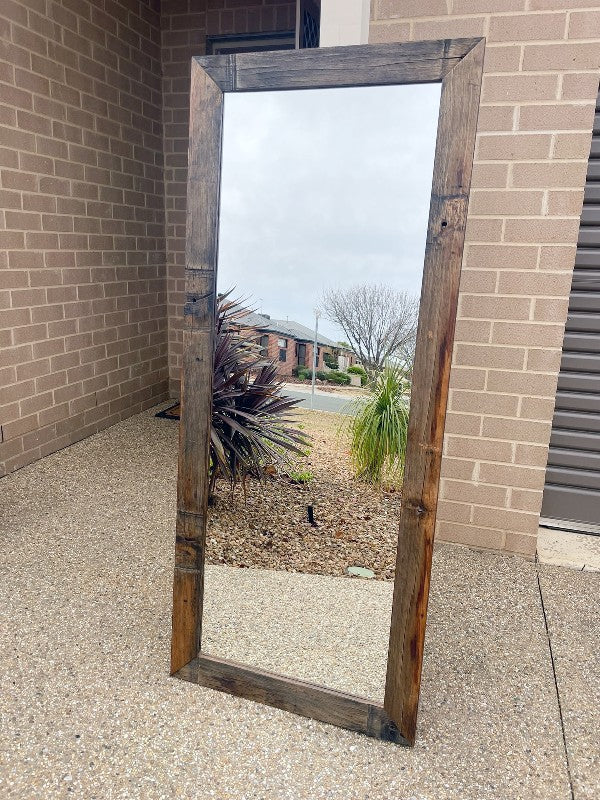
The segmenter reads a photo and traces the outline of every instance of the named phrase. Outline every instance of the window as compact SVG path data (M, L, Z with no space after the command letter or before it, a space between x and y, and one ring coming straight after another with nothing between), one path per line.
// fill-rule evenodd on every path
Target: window
M280 349L279 352L279 361L284 363L287 359L287 350L285 349Z
M283 348L287 348L288 342L288 340L287 339L279 338L278 341L278 347Z
M283 32L239 34L215 35L206 37L206 53L210 55L278 50L295 49L295 31L285 31ZM313 31L315 23L305 22L304 27L306 31L303 35L303 40L307 42L306 47L318 46L310 43L316 36L318 42L318 30Z
M261 335L260 339L261 355L264 357L268 357L268 353L269 335Z

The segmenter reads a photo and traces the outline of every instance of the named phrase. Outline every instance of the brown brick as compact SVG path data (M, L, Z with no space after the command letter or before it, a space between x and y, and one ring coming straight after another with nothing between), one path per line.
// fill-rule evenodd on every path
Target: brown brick
M546 40L563 40L566 24L566 13L553 13L537 14L528 14L500 15L491 17L488 36L490 42Z
M16 401L19 401L26 397L31 396L35 390L35 385L34 381L28 381L15 384L9 386L0 384L0 406L5 406Z
M0 190L0 207L4 209L21 209L21 195L19 192L6 190Z
M480 390L484 389L486 376L485 370L465 367L454 365L452 368L450 382L451 390L456 389L467 389Z
M415 21L413 24L413 36L415 40L438 39L460 37L473 37L485 35L486 21L485 17L481 17L445 18L446 19Z
M451 478L459 480L474 480L474 474L478 468L473 461L462 459L443 457L442 462L441 471L442 479Z
M537 246L529 245L485 244L487 245L469 244L464 262L469 268L488 269L536 269L539 250Z
M381 24L374 24L370 26L369 35L369 43L381 43L406 41L410 40L410 23L406 22L388 22Z
M498 292L504 294L554 296L563 298L568 295L571 283L571 276L567 273L546 272L534 271L523 272L511 271L502 272L499 277Z
M501 135L482 135L478 137L476 155L479 160L513 161L531 159L549 159L552 140L552 136L548 134L516 134L512 133Z
M462 366L471 366L488 368L492 366L496 368L523 370L525 363L525 349L520 347L502 347L483 344L485 345L457 343L455 361Z
M600 10L590 10L580 11L572 11L569 16L568 35L569 39L583 39L598 38L600 35Z
M373 19L393 19L396 17L416 18L421 17L440 17L444 16L449 12L445 0L405 0L400 4L395 0L375 0L372 13Z
M538 323L526 323L497 321L493 323L492 338L492 343L513 345L519 343L530 347L543 346L558 347L562 346L564 323L555 325ZM556 301L535 301L536 303L547 302L552 303Z
M508 164L487 164L475 163L473 167L473 186L479 188L505 188L508 184Z
M518 398L507 394L487 392L481 392L453 390L451 396L450 409L455 412L466 412L482 414L497 414L505 416L516 416L518 407Z
M549 439L551 424L550 420L542 422L521 419L492 417L485 417L483 420L482 431L483 436L496 439L504 439L512 441L525 442L536 442Z
M493 0L453 0L452 10L454 14L458 15L462 14L493 13L499 10L498 3ZM526 0L502 0L501 10L504 12L513 11L525 11L527 3Z
M510 507L522 511L529 511L535 513L539 513L541 507L542 497L542 493L538 491L525 490L513 488L510 491Z
M11 268L10 270L0 270L0 289L8 289L19 288L28 286L29 276L26 270L19 270ZM9 263L12 256L14 260L14 253L9 253Z
M486 190L472 190L469 209L473 215L482 214L510 215L514 216L523 214L529 216L540 216L543 208L544 195L542 191Z
M493 293L495 289L497 278L496 274L489 270L478 270L464 269L461 273L460 290L462 294L482 293L486 294Z
M446 421L445 435L456 434L462 436L479 436L481 433L481 417L474 414L460 414L454 413L449 415Z
M503 392L536 396L554 396L556 389L556 376L537 373L520 373L491 369L488 373L486 390L493 392Z
M35 305L43 305L46 301L46 293L44 288L33 288L31 289L14 289L11 293L11 301L13 308L28 308Z
M39 422L40 426L50 425L66 418L69 412L68 403L64 403L59 405L54 405L51 407L43 410L39 412Z
M591 141L591 129L589 133L564 133L555 135L553 144L552 153L553 158L578 160L589 157Z
M550 433L549 427L545 445L525 444L517 443L515 450L515 463L526 466L538 467L545 469L547 463L548 449L547 445Z
M537 535L537 528L532 534L522 533L518 533L510 531L506 531L505 544L505 549L509 552L524 556L529 559L533 559L536 553Z
M13 329L14 342L16 345L43 340L47 335L47 328L45 324L38 324L22 327L18 327Z
M545 270L563 270L572 271L574 263L576 248L574 242L565 245L543 246L540 249L540 259L539 268Z
M553 100L557 97L558 89L558 75L541 75L521 74L519 75L499 75L485 76L482 89L482 102L517 102L539 100Z
M40 134L50 136L52 131L51 121L45 117L22 110L17 111L17 119L19 128L26 131L30 131L36 134Z
M583 186L579 189L575 190L561 190L548 192L547 211L550 216L573 216L580 217L582 208L583 196Z
M487 439L463 436L448 436L446 439L446 452L449 457L455 456L458 458L472 458L478 461L511 462L513 455L513 448L511 442L494 441Z
M542 45L525 45L523 63L523 70L528 71L551 71L596 69L598 65L598 47L596 43L576 43L571 42L562 44Z
M526 365L526 370L543 371L556 374L560 367L562 351L558 349L543 348L545 349L530 349L527 354Z
M534 302L533 315L533 319L537 321L557 322L563 325L566 319L568 303L568 297L564 297L559 299L554 299L536 298Z
M504 232L504 240L508 242L519 242L528 241L543 244L554 242L572 241L576 238L579 227L579 220L575 219L545 218L547 219L507 219Z
M506 530L514 531L531 534L536 534L539 522L538 515L514 510L491 508L487 508L483 506L474 507L473 518L474 525L480 525L486 527L496 527Z
M3 426L6 422L18 420L20 415L18 403L17 402L0 407L0 417L3 421ZM0 445L0 453L4 456L5 451L13 448L7 446L6 436L4 436L4 443ZM8 458L10 454L6 453L6 457Z
M5 213L6 225L8 229L13 229L26 231L33 230L37 230L41 229L41 218L39 214L31 212L17 211L13 211L7 210Z
M592 71L579 73L564 73L562 80L562 84L561 99L568 100L588 100L593 97L598 84L598 75L596 70Z
M1 328L12 328L17 326L29 324L31 319L31 313L29 308L15 308L4 311L0 319Z
M531 298L520 298L474 295L464 295L460 298L459 313L461 317L488 319L492 320L499 319L526 320L530 318Z
M482 133L489 132L512 131L515 123L515 107L506 105L480 105L478 120L478 131Z
M2 170L1 174L2 186L9 189L14 189L22 191L33 191L37 190L38 184L38 177L35 175L7 170Z
M489 506L494 506L498 508L503 508L507 506L508 496L509 491L507 487L488 486L480 483L476 484L468 481L455 481L446 479L443 485L443 496L445 499Z
M436 539L443 541L449 541L471 547L487 549L500 550L504 549L505 537L505 531L498 529L494 529L484 528L480 526L468 525L445 521L440 525L436 534Z
M483 218L471 217L467 217L467 225L465 235L468 240L482 242L494 242L500 239L502 231L502 220L498 219Z
M439 523L447 520L451 522L468 523L471 521L471 506L463 503L451 502L446 500L440 499L437 508L437 519Z
M20 402L20 411L22 416L33 414L52 405L52 392L47 392L45 393L37 394Z
M519 117L519 130L525 131L530 130L535 131L546 130L550 131L563 130L576 130L591 131L594 114L594 103L584 104L572 104L560 105L527 105L521 107Z
M527 466L489 463L482 463L480 466L479 476L481 481L502 486L517 486L527 489L535 489L539 490L544 486L545 469L541 468L535 468Z
M582 161L541 164L526 163L514 165L512 183L515 188L531 189L537 187L548 189L577 188L582 186L587 168L587 162ZM564 241L573 241L569 239Z
M65 384L66 382L66 373L64 372L56 372L42 376L36 380L36 391L43 392L55 389Z
M528 419L551 419L553 414L555 402L554 397L550 398L528 397L522 397L519 412L520 417Z
M492 73L518 72L520 64L521 48L519 45L497 46L490 45L489 40L486 48L484 62L484 74L488 75Z
M32 109L32 97L30 93L9 85L0 84L0 101L8 106L15 107L19 109ZM3 141L5 141L12 146L14 139L6 140L6 138L11 132L7 129L3 129ZM30 141L31 137L27 137L25 141ZM15 130L14 135L18 133Z
M50 196L39 194L23 194L23 210L41 212L51 212L56 210L56 198Z
M456 323L455 332L455 342L461 342L484 343L489 342L491 334L491 322L478 320L468 320L459 318ZM464 270L466 272L471 270Z

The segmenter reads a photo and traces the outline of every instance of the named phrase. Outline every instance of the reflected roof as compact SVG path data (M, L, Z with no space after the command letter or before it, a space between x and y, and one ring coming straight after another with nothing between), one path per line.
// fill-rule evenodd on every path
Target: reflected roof
M314 341L314 330L297 322L290 320L281 320L269 318L267 315L251 312L244 316L236 319L236 322L241 325L279 334L301 341L311 342ZM338 343L318 332L317 340L318 344L331 347L341 347Z

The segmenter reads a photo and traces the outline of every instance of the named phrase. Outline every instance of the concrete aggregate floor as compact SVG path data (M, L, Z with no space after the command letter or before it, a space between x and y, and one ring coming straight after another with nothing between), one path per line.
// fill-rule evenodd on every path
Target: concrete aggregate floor
M176 426L154 418L152 410L0 480L0 796L1 800L227 798L233 800L446 800L591 800L600 796L600 665L598 654L600 573L576 571L443 545L435 551L417 744L411 751L170 678L168 672L176 459ZM380 582L211 566L207 578L207 650L377 698L381 697L391 585ZM557 675L559 705L538 581L538 570Z

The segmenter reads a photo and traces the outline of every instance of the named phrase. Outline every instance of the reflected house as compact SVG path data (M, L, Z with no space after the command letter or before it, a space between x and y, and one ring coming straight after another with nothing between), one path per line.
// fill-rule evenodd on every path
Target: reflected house
M290 320L272 319L269 315L250 312L246 315L238 318L236 323L242 331L247 331L249 337L254 338L260 345L265 358L278 363L278 371L281 376L292 376L295 367L305 367L312 370L314 341L314 330L300 323ZM328 371L329 367L327 362L336 364L339 369L344 370L356 363L358 359L352 350L343 346L318 332L317 341L317 370Z

